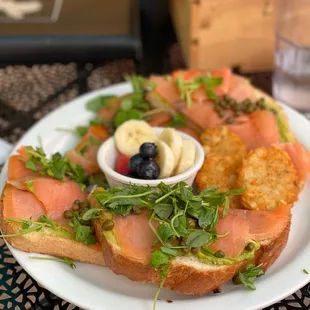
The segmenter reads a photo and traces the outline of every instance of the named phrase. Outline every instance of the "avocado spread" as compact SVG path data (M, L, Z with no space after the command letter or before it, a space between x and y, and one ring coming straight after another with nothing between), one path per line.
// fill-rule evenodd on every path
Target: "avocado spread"
M245 249L242 252L238 257L234 258L221 258L215 257L211 251L203 247L201 249L197 254L198 259L202 262L209 265L230 265L244 260L253 258L255 254L256 251L260 248L260 244L254 240L250 240L249 243L251 242L255 245L253 249L254 250L249 251Z

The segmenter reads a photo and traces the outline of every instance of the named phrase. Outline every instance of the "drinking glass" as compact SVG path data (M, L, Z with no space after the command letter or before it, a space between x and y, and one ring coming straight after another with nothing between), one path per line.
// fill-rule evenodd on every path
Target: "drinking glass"
M277 0L275 8L276 18L276 28L275 26L276 36L275 63L273 78L273 95L276 99L293 107L299 110L306 111L310 111L310 0Z

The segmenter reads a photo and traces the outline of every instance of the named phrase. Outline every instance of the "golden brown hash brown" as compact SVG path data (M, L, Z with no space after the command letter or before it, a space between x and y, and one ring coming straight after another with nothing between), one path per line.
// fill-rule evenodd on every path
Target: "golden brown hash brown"
M230 131L226 126L215 128L211 128L204 131L201 135L200 140L203 146L206 155L213 153L223 155L238 155L241 159L245 156L247 152L247 148L238 135Z
M214 154L210 154L205 157L204 163L197 175L196 181L199 192L206 188L213 186L218 186L218 191L223 192L231 189L236 188L237 173L240 166L240 158L235 156L224 155ZM233 196L230 201L231 207L236 208L240 207L240 200L239 196Z
M246 187L247 189L241 196L241 202L244 207L253 210L257 209L264 210L271 210L279 206L284 203L290 205L298 199L297 173L288 154L284 151L275 147L265 147L253 150L243 159L243 163L238 175L237 187Z

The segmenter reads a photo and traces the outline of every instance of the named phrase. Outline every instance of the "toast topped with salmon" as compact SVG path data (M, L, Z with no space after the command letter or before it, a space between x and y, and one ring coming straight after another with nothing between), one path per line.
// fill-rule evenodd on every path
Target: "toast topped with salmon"
M83 184L88 178L84 173L83 169L59 154L54 154L50 160L45 155L42 148L34 148L29 146L20 148L17 153L9 158L8 165L8 178L7 183L2 193L0 207L0 220L3 237L14 247L27 252L36 252L94 264L104 265L103 257L98 243L92 231L91 223L83 218L84 213L88 210L89 206L85 189Z
M243 193L245 189L237 189L225 192L217 192L217 188L207 188L198 195L194 194L191 187L182 182L170 187L162 183L158 185L157 191L147 187L133 186L126 188L113 188L109 190L96 189L89 198L95 218L94 225L98 239L102 245L104 257L106 264L114 273L123 275L134 281L155 283L186 295L201 295L221 288L223 284L233 279L238 283L238 273L250 268L256 268L260 276L271 265L280 254L286 243L290 228L290 206L283 205L271 212L262 210L254 211L229 209L227 204L229 195L237 195Z

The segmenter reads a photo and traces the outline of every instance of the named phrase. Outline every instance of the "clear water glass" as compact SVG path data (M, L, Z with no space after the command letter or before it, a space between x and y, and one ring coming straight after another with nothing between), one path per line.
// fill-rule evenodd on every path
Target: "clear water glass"
M310 111L310 0L276 0L276 38L275 65L273 77L273 95L276 99L302 111Z

